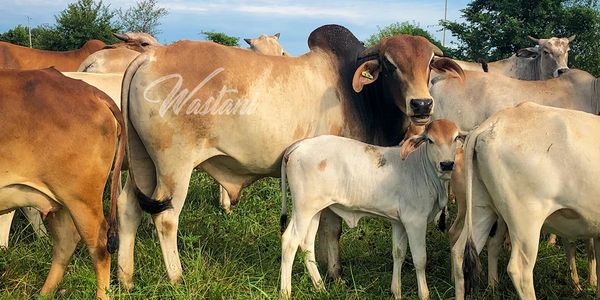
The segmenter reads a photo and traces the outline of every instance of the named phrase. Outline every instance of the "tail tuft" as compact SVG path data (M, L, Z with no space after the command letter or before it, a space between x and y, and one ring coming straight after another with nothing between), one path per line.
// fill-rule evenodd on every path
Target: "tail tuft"
M114 254L117 250L119 247L118 224L112 222L109 224L109 228L107 234L107 250L110 254Z
M438 220L438 230L442 232L446 232L447 231L446 220L446 208L442 209L440 216Z
M285 230L287 225L288 219L288 218L287 214L282 214L280 217L280 230L282 234Z
M480 264L475 245L471 237L469 237L465 246L463 265L464 286L465 294L465 299L473 299L474 290L479 280Z

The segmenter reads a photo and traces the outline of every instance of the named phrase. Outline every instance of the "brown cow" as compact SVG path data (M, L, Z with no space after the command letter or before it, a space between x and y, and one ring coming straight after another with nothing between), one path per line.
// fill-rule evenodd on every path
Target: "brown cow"
M52 292L60 282L78 242L82 238L88 247L96 272L98 288L96 294L97 298L107 299L106 290L109 286L110 272L110 252L114 252L118 243L116 217L117 184L111 185L111 216L109 224L105 221L102 203L103 191L114 159L113 169L120 170L124 151L123 119L117 107L107 95L86 83L68 78L53 69L27 71L13 70L0 70L0 122L3 126L0 137L0 213L6 213L20 207L33 207L46 217L54 240L53 257L49 274L41 291L42 296ZM113 172L112 181L117 183L120 172ZM115 143L118 139L117 150L115 154Z
M202 168L226 189L232 200L237 200L241 190L259 178L280 175L281 156L289 145L300 139L325 134L341 135L380 145L398 145L405 125L409 120L423 125L428 122L434 104L427 87L429 69L451 69L461 73L460 67L447 58L434 58L442 52L423 37L403 35L387 38L368 50L347 28L335 25L325 25L312 32L308 42L311 51L299 57L269 56L207 42L180 41L170 45L149 50L134 60L125 73L121 108L126 119L131 180L127 183L119 199L119 218L120 222L119 277L125 288L132 288L134 240L143 210L152 213L169 278L174 283L181 279L182 270L177 247L178 220L188 188L190 176L194 168ZM337 244L342 222L326 209L323 213L321 243L326 242L330 275L338 276L340 269Z
M79 49L68 51L49 51L29 48L5 42L0 42L0 69L39 69L53 67L60 71L76 71L83 60L91 54L104 48L106 44L99 40L89 40Z

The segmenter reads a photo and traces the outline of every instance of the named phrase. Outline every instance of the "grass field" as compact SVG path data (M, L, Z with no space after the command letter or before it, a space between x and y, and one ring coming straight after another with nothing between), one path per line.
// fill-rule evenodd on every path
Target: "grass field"
M274 179L262 180L244 191L241 201L230 215L224 214L218 204L217 186L205 173L195 173L192 178L190 189L180 222L179 235L179 248L184 270L184 282L178 286L169 285L163 264L158 240L153 236L152 226L145 220L140 228L136 245L136 287L130 292L119 289L116 279L116 255L112 261L112 297L119 299L278 299L280 256L279 216L280 199L279 181ZM293 272L293 298L298 299L392 299L389 289L392 271L391 238L389 225L381 219L362 219L360 225L353 229L345 228L341 240L343 272L344 282L326 281L327 292L318 293L314 290L301 259L297 254ZM9 249L0 256L0 299L28 299L38 294L50 267L51 255L51 239L36 239L22 216L14 224ZM546 246L544 242L540 248L535 271L535 285L538 299L593 299L595 295L585 281L582 292L576 296L568 278L568 270L563 250ZM450 251L446 235L430 226L427 239L427 279L432 299L450 299L454 297L454 289L450 277ZM95 292L95 276L87 250L81 243L55 296L58 299L92 299ZM500 264L501 285L496 291L485 290L485 281L481 282L477 299L513 299L517 298L506 271L507 253L503 253ZM402 282L403 298L417 299L416 279L410 255L404 263ZM582 281L587 279L586 261L578 254L578 264ZM584 246L579 244L578 253L583 253ZM481 278L486 279L485 264ZM480 259L485 263L485 250ZM326 269L320 268L322 275Z

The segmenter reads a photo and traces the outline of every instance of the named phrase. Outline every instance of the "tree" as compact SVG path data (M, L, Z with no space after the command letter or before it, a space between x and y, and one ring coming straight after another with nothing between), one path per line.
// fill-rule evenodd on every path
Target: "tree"
M598 0L540 0L536 1L524 0L501 1L493 0L474 0L461 12L466 22L442 22L459 41L452 43L456 48L459 58L477 61L481 60L492 61L508 57L521 48L533 46L532 42L527 38L528 35L540 38L546 38L554 36L565 37L577 34L577 39L572 43L570 59L572 67L584 69L596 75L600 75L600 58L597 54L600 50L600 14L597 8Z
M96 2L93 0L78 0L76 3L69 4L67 8L55 16L56 22L56 26L52 29L57 33L49 34L58 37L57 39L47 40L45 38L41 46L46 49L57 50L66 50L78 48L91 39L98 39L108 43L116 42L116 40L111 33L120 31L120 26L112 22L112 20L116 13L110 10L108 5L104 5L102 0Z
M213 41L213 42L228 46L239 46L239 39L241 38L237 37L229 36L224 33L209 31L203 31L200 33L206 35L207 40Z
M157 6L157 0L139 0L134 7L131 7L124 12L121 10L118 11L119 18L124 31L129 32L145 32L154 36L161 32L157 27L161 24L160 19L168 14L168 10Z
M404 22L397 22L381 28L382 27L377 26L378 32L370 36L365 42L365 46L369 47L379 42L382 38L399 34L406 34L422 36L426 38L439 48L444 50L440 42L433 38L429 32L419 27L416 23Z
M17 25L17 26L1 34L0 35L0 41L12 43L18 45L25 46L29 47L29 37L28 28L22 25Z

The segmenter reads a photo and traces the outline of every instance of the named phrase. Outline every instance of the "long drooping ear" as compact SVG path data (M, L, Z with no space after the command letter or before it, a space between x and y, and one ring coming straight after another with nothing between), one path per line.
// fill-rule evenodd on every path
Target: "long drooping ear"
M463 69L453 60L449 58L441 57L434 57L431 64L431 68L441 73L447 72L452 74L453 77L459 78L464 81L465 77L465 74Z
M280 33L276 33L275 35L274 33L274 38L275 36L278 40L280 37Z
M248 45L252 45L252 39L246 38L244 38L244 40Z
M412 137L407 140L403 141L403 142L400 146L400 156L402 160L405 160L408 156L410 154L414 151L425 141L425 137L422 135L418 135Z
M358 93L362 91L364 85L370 84L377 80L378 76L380 72L380 67L378 59L371 59L361 64L355 71L352 81L352 86L354 91Z
M529 48L524 48L517 50L516 55L517 57L530 58L536 58L539 54L539 49L535 47L527 47Z
M576 38L576 35L571 35L573 36L568 37L568 41L571 42Z
M123 41L128 42L130 39L128 35L127 34L113 33L113 37L114 36L119 39Z

